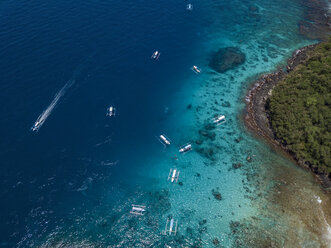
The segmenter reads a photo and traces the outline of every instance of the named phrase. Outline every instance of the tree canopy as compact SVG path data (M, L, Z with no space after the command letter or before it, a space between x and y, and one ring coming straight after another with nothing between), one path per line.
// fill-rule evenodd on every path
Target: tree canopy
M272 128L277 138L299 158L307 162L314 168L323 173L331 173L331 112L330 108L331 102L331 36L328 41L320 44L309 54L305 62L298 66L286 76L287 77L273 89L272 94L268 102L269 115Z

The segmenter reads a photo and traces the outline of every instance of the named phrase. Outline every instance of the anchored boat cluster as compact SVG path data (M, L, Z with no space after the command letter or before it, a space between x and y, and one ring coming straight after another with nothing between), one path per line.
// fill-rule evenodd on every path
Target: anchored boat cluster
M166 222L165 229L162 233L165 235L176 235L177 231L178 221L173 218L167 218ZM138 205L132 204L132 208L130 213L137 216L143 216L146 212L146 205ZM180 171L176 168L170 168L167 180L171 182L171 183L178 182ZM218 115L214 117L210 121L212 125L218 126L226 122L226 119L224 115ZM179 154L185 154L193 150L192 144L189 142L179 147ZM165 134L161 134L157 137L161 144L162 144L166 147L170 146L172 142ZM113 105L107 108L107 116L112 117L116 116L116 109ZM160 57L161 53L157 50L152 54L151 59L157 61ZM198 66L194 65L191 68L192 71L197 74L200 74L202 71ZM192 4L187 4L186 9L190 11L194 9Z
M162 233L165 235L176 235L177 231L178 221L177 221L173 218L167 218L166 222L165 229ZM178 180L180 172L177 168L170 168L170 169L167 180L171 182L171 183L178 182ZM144 215L146 211L146 206L136 205L133 204L130 213L136 215ZM211 123L216 126L218 126L226 122L226 119L224 115L218 115L211 119ZM165 147L167 147L171 145L172 141L164 134L162 134L157 137L161 144ZM191 143L187 143L179 147L179 153L184 154L189 152L193 150L192 144Z

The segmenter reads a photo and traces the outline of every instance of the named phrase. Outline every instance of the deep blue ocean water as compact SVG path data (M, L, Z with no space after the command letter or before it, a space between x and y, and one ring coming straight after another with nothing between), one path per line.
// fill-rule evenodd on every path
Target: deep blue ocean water
M297 33L297 24L304 10L300 1L249 1L245 0L231 1L193 1L194 11L186 11L187 1L103 1L19 1L5 0L0 3L0 112L0 153L1 157L0 176L0 247L75 247L105 246L116 247L163 247L167 244L177 247L200 246L209 247L216 236L226 248L232 244L229 223L254 214L255 210L248 199L241 183L245 175L229 169L233 162L244 161L248 153L259 157L259 143L245 134L239 116L243 106L242 94L249 78L273 69L299 47L314 42L306 40ZM203 157L196 146L192 152L174 159L180 145L200 138L198 130L216 113L226 114L228 122L218 129L216 141L203 141L206 146L217 146L213 160ZM247 55L245 64L224 74L217 74L208 68L208 59L211 52L226 46L237 46ZM59 99L38 132L33 132L31 128L39 116L49 107L56 94L66 85ZM168 216L172 216L180 222L178 238L165 237L161 234ZM166 181L169 169L177 167L181 171L180 179L184 186L172 185ZM131 204L147 204L148 213L144 217L134 218L129 213ZM166 150L155 137L165 132L174 143ZM221 206L211 193L212 189L221 190L224 200ZM114 118L106 117L106 108L111 105L116 106L117 114ZM197 76L189 69L196 63L204 72ZM162 53L158 62L149 58L156 49ZM238 137L245 137L238 147L233 140ZM207 228L198 224L203 218L207 220ZM257 12L250 12L250 6L256 6ZM189 104L193 106L192 110L186 109ZM257 161L265 159L262 154Z

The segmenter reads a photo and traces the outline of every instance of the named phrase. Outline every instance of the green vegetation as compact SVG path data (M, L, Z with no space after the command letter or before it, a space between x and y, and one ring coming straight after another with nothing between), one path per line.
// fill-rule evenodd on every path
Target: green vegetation
M269 113L272 128L280 141L293 152L296 154L297 158L302 159L310 164L313 169L321 173L331 173L331 108L331 36L328 41L320 44L313 51L309 53L307 60L293 71L288 74L285 79L276 86L273 90L272 95L268 101L267 106Z

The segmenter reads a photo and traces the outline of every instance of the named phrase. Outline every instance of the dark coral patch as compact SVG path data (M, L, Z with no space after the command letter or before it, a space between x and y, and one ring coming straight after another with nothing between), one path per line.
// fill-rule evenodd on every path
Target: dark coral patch
M245 61L245 54L235 47L228 47L226 48L222 48L212 54L209 63L209 67L218 72L221 73L234 68L239 65L243 64Z
M244 164L238 163L234 164L231 166L235 169L241 168L243 165Z
M215 160L214 159L215 150L211 147L209 148L201 148L197 149L197 152L201 155L211 160Z
M223 103L222 102L222 107L231 107L231 106L230 102L226 101Z
M221 199L222 201L222 197L221 193L213 189L212 192L213 195L215 199L220 201Z

